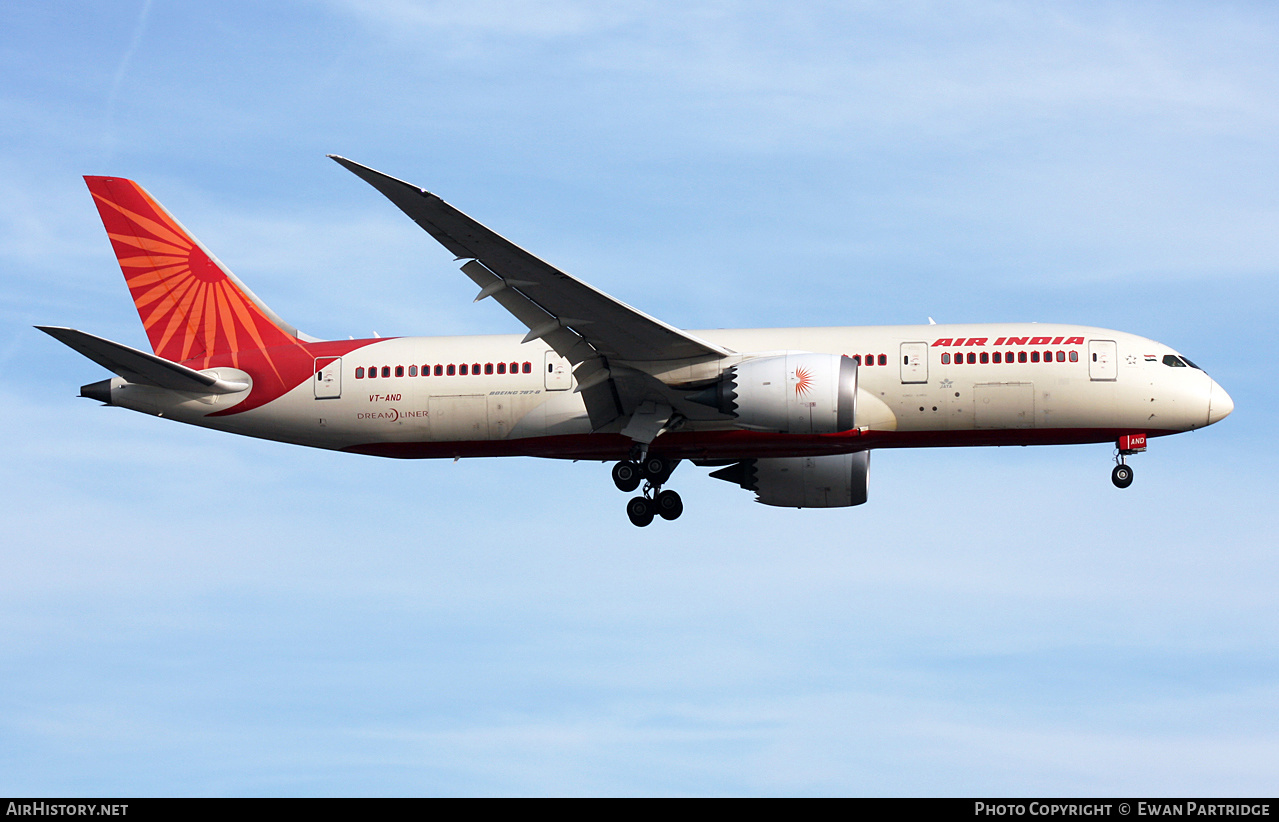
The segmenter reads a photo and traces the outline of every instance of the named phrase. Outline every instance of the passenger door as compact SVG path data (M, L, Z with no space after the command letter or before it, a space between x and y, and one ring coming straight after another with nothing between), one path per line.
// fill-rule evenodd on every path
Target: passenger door
M544 368L545 380L545 388L552 391L565 390L571 387L572 377L569 361L549 349L545 354Z
M928 382L928 344L924 342L901 343L900 360L901 383L906 384L920 384Z
M1115 341L1105 340L1089 340L1089 369L1090 379L1094 381L1112 381L1117 379L1117 347Z
M340 357L332 358L316 358L315 364L314 395L316 399L322 399L341 398L341 371L342 361Z

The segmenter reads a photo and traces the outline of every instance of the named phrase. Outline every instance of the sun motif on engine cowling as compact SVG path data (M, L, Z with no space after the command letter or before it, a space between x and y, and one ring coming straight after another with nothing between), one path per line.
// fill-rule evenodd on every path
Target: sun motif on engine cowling
M799 367L794 371L795 381L795 393L797 397L805 395L810 391L813 381L811 372L807 368Z

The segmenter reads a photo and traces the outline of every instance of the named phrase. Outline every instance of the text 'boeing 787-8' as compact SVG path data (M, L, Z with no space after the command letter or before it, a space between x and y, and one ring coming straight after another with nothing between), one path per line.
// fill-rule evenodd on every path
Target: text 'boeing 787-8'
M767 506L850 507L867 501L869 452L877 448L1114 442L1118 451L1112 481L1122 489L1133 481L1125 456L1144 450L1148 439L1214 424L1233 410L1231 398L1205 372L1167 346L1132 334L1082 326L1028 323L683 331L627 306L532 255L424 190L340 157L332 158L380 191L458 259L468 277L528 329L513 335L320 340L303 334L266 306L139 185L123 178L85 178L152 346L152 354L66 327L40 328L117 376L81 387L82 397L227 432L309 446L396 458L519 456L615 461L612 480L624 492L643 491L626 505L633 524L678 518L684 505L675 490L662 490L680 460L716 468L711 476L741 485Z

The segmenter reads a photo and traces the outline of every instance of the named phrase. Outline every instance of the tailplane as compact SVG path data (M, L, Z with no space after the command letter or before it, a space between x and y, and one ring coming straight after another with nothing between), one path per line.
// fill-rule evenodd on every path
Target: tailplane
M228 354L233 363L240 352L313 341L277 316L136 182L121 178L86 176L87 182L155 355L173 362L199 361L194 367L208 368L215 357Z
M247 382L224 379L216 373L197 371L182 365L85 332L63 327L35 326L40 330L59 340L74 350L115 373L130 383L198 394L224 394L240 392L251 387ZM109 396L105 399L85 393L81 394L111 404Z

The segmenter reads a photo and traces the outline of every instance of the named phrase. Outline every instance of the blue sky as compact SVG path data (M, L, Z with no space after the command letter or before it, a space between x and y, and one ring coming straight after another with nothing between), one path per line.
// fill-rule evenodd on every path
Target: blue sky
M1264 3L892 3L266 2L193 5L158 1L127 4L17 3L0 8L0 368L1 468L9 512L0 595L0 793L32 795L362 795L469 794L1270 795L1279 775L1279 690L1273 381L1266 374L1279 268L1279 11ZM1235 414L1208 430L1153 442L1127 492L1110 487L1107 446L875 452L869 505L835 512L773 510L685 465L673 479L688 508L679 523L633 529L604 464L519 460L406 463L318 452L179 426L73 397L104 372L30 327L65 324L141 347L147 344L80 175L122 175L139 180L283 317L315 336L500 333L522 330L491 301L481 304L445 252L325 153L339 153L427 187L537 254L664 321L687 328L971 321L1064 321L1118 328L1166 342L1204 366L1235 398Z

